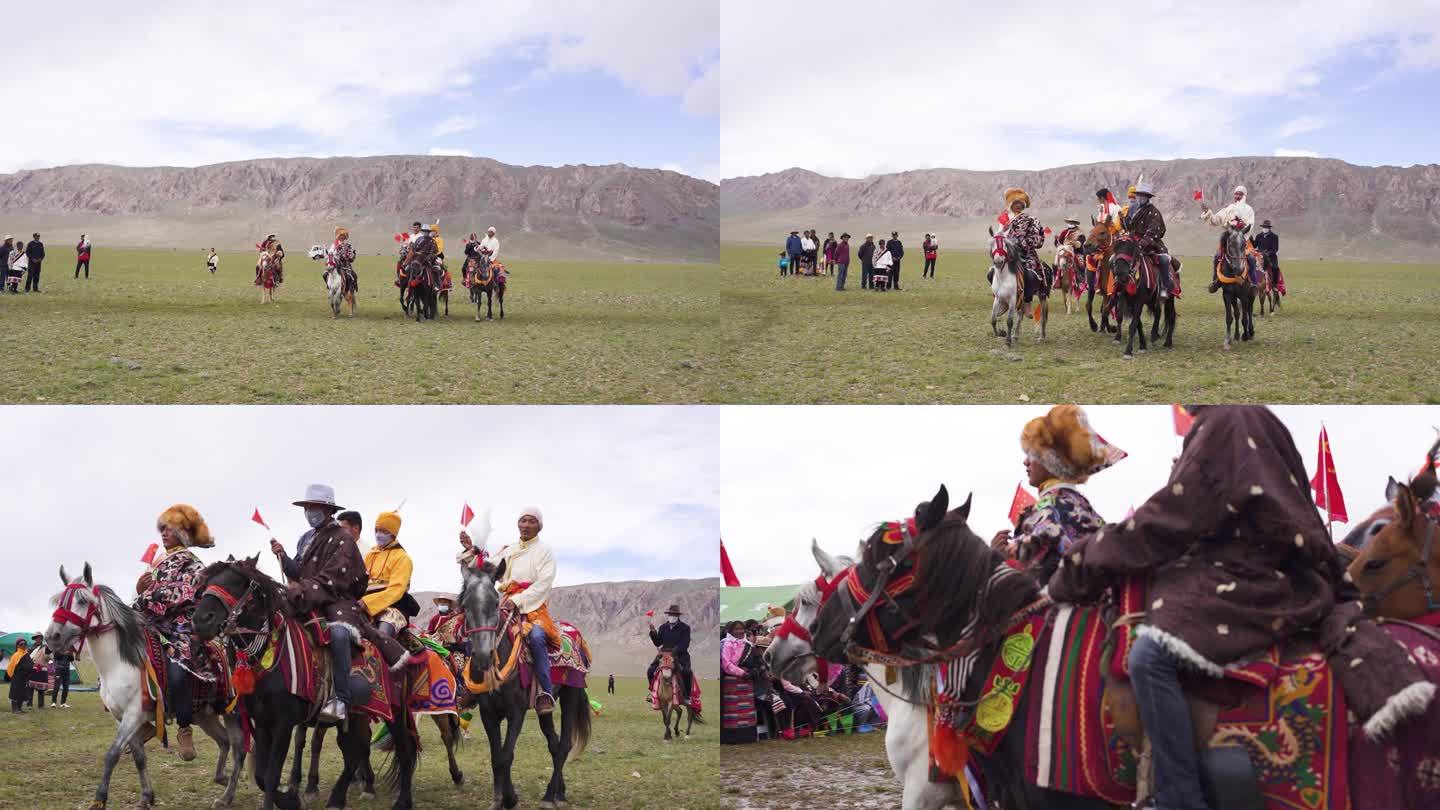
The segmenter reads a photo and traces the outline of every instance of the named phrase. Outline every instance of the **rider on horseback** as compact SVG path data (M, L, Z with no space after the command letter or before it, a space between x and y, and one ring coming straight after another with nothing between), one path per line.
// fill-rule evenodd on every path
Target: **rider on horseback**
M499 561L505 563L504 579L496 583L497 590L526 618L526 639L531 654L532 668L540 688L535 707L537 714L550 714L554 708L554 690L549 664L549 652L551 648L559 649L561 641L559 630L550 615L547 602L556 574L555 560L550 547L537 537L543 528L543 516L538 507L525 507L518 520L519 542L502 548L498 553ZM464 549L460 558L462 564L481 564L483 557L473 546L467 532L462 531L460 537Z
M364 563L369 579L365 595L361 601L372 620L376 623L381 634L395 640L408 625L408 617L418 612L418 606L409 591L413 569L413 561L397 539L402 522L398 513L386 511L379 514L375 521L375 546L365 553Z
M1044 277L1037 251L1044 245L1044 231L1040 223L1025 211L1032 205L1028 194L1019 188L1010 188L1005 193L1006 212L1001 214L1000 221L1009 236L1014 238L1019 249L1018 265L1022 268L1023 302L1028 305L1037 293L1043 298L1048 297L1051 280Z
M164 640L166 651L166 699L178 725L178 748L182 760L191 761L196 757L191 726L193 716L190 674L207 682L216 680L215 662L210 661L203 645L192 640L191 617L204 576L204 564L190 548L213 548L214 540L204 520L192 506L176 503L157 517L157 526L164 548L161 559L151 563L151 568L141 575L136 585L137 597L132 606Z
M339 272L344 280L344 288L353 291L358 291L358 277L353 266L356 256L356 252L353 246L349 241L349 232L347 228L341 227L335 227L335 239L326 251L326 264L327 272Z
M1104 224L1111 230L1112 236L1118 235L1120 227L1119 220L1121 209L1112 192L1107 187L1096 190L1097 210L1092 224Z
M1273 233L1271 220L1267 219L1261 223L1261 232L1253 237L1251 241L1255 249L1261 253L1267 261L1271 287L1277 290L1281 289L1282 277L1278 257L1279 241L1278 234Z
M1163 240L1166 230L1164 219L1158 208L1151 204L1153 192L1151 183L1142 179L1134 188L1135 202L1128 207L1125 222L1125 231L1135 238L1142 254L1147 254L1153 257L1157 265L1159 294L1161 298L1170 298L1174 284L1171 275L1171 257Z
M691 695L691 661L689 647L691 633L689 625L681 620L682 612L677 604L673 604L664 612L668 619L658 630L652 622L649 630L651 642L659 649L669 649L672 653L677 675L680 680L680 692L683 702L689 704ZM660 664L660 657L658 653L647 671L647 683L653 683Z
M1237 185L1233 192L1233 201L1218 211L1212 212L1202 199L1201 222L1227 229L1237 216L1244 224L1243 232L1248 235L1255 221L1255 212L1246 200L1247 192L1245 185ZM1213 263L1212 280L1209 291L1214 294L1219 288L1218 270L1224 251L1223 241ZM1246 261L1249 277L1254 278L1256 271L1253 257L1247 256Z
M1091 429L1085 412L1078 405L1062 404L1053 407L1046 416L1033 419L1025 425L1020 438L1029 482L1039 493L1036 504L1022 517L1013 539L1009 531L1000 531L991 542L992 548L1014 543L1019 562L1037 578L1042 588L1051 579L1062 558L1078 540L1091 536L1105 524L1078 487L1092 475L1111 466L1125 457L1125 453L1107 442Z
M1113 584L1135 576L1150 580L1149 607L1127 659L1140 717L1153 751L1157 807L1195 809L1206 806L1190 714L1180 684L1181 672L1220 678L1226 666L1247 660L1303 633L1313 635L1344 691L1345 701L1371 739L1390 731L1401 719L1425 711L1435 690L1404 650L1364 616L1358 594L1306 490L1306 469L1284 423L1261 405L1192 406L1194 421L1167 484L1122 523L1112 524L1070 547L1048 588L1056 601L1093 601Z
M335 503L333 487L314 483L308 487L305 498L293 503L304 509L306 520L311 528L299 538L295 559L290 558L277 540L272 539L271 548L278 558L282 571L289 580L287 598L298 613L315 612L324 615L328 627L334 697L321 709L321 719L332 722L345 721L351 698L349 680L353 651L363 636L375 644L392 670L397 669L406 658L405 649L394 639L383 636L369 623L359 598L365 594L368 578L358 547L334 516L341 508Z

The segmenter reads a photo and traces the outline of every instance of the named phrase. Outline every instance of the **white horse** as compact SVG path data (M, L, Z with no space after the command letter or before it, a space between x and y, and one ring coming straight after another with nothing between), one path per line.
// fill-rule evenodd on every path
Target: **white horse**
M81 579L71 581L61 566L60 577L65 587L51 602L57 607L45 634L45 643L51 651L69 650L77 653L88 640L100 681L100 698L117 723L117 732L105 754L103 773L90 810L103 810L106 806L111 775L123 752L128 748L136 764L143 794L137 808L148 810L155 804L155 794L147 772L144 744L153 730L141 706L144 683L145 631L140 616L108 587L93 582L91 565L86 562ZM224 724L209 708L196 714L196 724L217 743L219 754L214 781L227 787L222 797L214 801L215 808L232 805L245 758L240 725L228 716ZM233 755L233 767L226 779L226 755Z
M885 667L870 664L866 669L870 684L887 717L885 744L888 761L902 787L902 810L938 810L949 804L964 805L958 784L931 782L927 707L905 698L901 684L887 685ZM788 634L772 643L765 656L775 674L793 682L802 681L810 685L818 682L814 652L809 640L793 634ZM809 629L819 610L821 596L819 586L813 582L802 587L795 597L794 621L801 627ZM855 562L851 558L831 556L812 541L812 552L824 578L830 581ZM987 806L967 768L966 778L970 780L972 797L981 810Z
M1082 262L1071 245L1062 242L1056 249L1054 257L1055 288L1060 291L1064 299L1066 315L1071 315L1074 310L1078 310L1078 300L1072 294L1072 290L1078 287L1082 274L1081 268Z
M991 322L993 335L1005 337L1007 346L1013 346L1025 317L1019 282L1019 248L1014 238L1004 231L996 235L992 226L989 230L991 238L990 256L991 260L990 283L993 299ZM998 330L997 323L1002 311L1005 315L1007 328L1004 332Z

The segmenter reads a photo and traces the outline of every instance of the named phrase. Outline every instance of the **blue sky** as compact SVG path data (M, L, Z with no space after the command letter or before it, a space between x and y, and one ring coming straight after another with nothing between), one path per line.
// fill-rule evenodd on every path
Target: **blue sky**
M795 0L787 4L733 0L723 17L722 177L744 176L799 166L828 174L855 177L917 168L1034 169L1107 160L1194 158L1242 155L1297 155L1336 158L1363 165L1410 165L1440 162L1435 133L1440 105L1440 0L1380 0L1362 4L1332 0L1259 0L1234 9L1167 0L1138 5L1102 0L1079 7L1065 0L1031 0L1020 14L980 14L972 4L915 0L887 12L886 26L897 33L897 46L883 54L854 42L842 58L739 59L734 54L759 52L773 44L772 32L807 29L817 21L863 19L869 6L856 0Z
M27 126L0 129L0 171L84 162L190 165L258 157L454 153L490 157L513 164L615 163L671 169L715 180L719 166L718 5L708 0L623 0L619 2L504 0L483 4L446 0L426 4L430 22L420 26L407 7L374 0L345 4L264 0L241 8L205 1L170 10L124 8L97 2L58 2L21 8L12 22L24 30L59 30L78 23L105 36L87 36L82 57L69 54L48 36L13 43L0 76L0 97L25 101Z

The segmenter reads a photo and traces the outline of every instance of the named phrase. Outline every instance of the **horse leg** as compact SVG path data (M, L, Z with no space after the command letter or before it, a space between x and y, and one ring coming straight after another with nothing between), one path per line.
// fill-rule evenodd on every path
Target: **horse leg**
M304 753L308 729L303 725L297 725L294 730L293 738L294 753L288 783L288 791L298 794L304 765ZM317 739L312 752L318 764L319 740ZM317 726L317 735L319 730Z
M544 810L559 807L558 798L563 786L563 767L568 756L569 746L569 736L557 734L554 721L555 713L538 716L539 724L547 742L547 746L552 759L552 775L543 799L538 806ZM569 729L574 719L563 705L561 709L562 727Z
M360 717L356 715L349 718L345 726L338 729L337 739L342 755L342 765L336 781L332 787L326 804L327 810L341 810L345 807L348 789L363 761L368 756L368 725L360 721ZM312 747L318 752L319 743ZM316 777L316 772L312 770L312 777Z
M500 313L499 317L503 320L505 316L504 307L504 288L502 285L497 291L500 308Z
M406 711L403 706L394 706L396 721L389 724L391 737L395 740L394 754L399 777L397 794L391 810L413 810L413 779L417 762L418 750L416 737L410 733L409 728L414 719L405 717Z
M993 300L992 307L991 323L993 336L997 337L1001 336L997 326L997 321L1001 310L1002 304L998 297Z
M225 715L223 719L223 729L226 736L226 747L232 757L231 769L224 794L212 804L217 807L230 807L233 803L236 791L243 774L245 758L243 732L238 715Z
M1095 291L1093 287L1087 290L1086 307L1086 311L1089 324L1092 332L1097 332L1099 327L1093 316L1093 304L1095 296ZM1102 299L1102 319L1103 317L1103 297Z
M283 717L272 720L271 738L272 742L267 762L256 760L257 774L263 767L264 779L263 791L264 795L262 807L266 810L279 807L283 810L299 810L299 795L279 791L291 737L296 725L293 719Z
M91 806L92 810L103 810L106 806L111 777L122 753L136 735L143 721L139 707L139 699L137 694L134 708L127 712L118 725L116 735L104 756L102 775Z
M493 288L487 288L486 292L487 308L486 320L493 320L493 306L494 292Z
M1138 298L1135 302L1131 304L1129 315L1128 340L1122 357L1125 359L1133 359L1135 338L1139 328L1138 314L1139 304Z
M1164 348L1173 348L1173 338L1177 317L1177 313L1175 303L1173 297L1165 301L1165 323L1166 321Z
M455 750L458 740L458 720L455 715L433 715L433 719L440 732L447 754L450 775L454 784L458 786L464 785L464 776L456 761Z
M148 774L146 753L139 737L132 735L129 745L138 773L141 789L141 799L138 805L139 810L149 810L155 803L155 792Z
M1225 329L1223 347L1224 350L1230 350L1232 346L1231 339L1232 319L1235 308L1233 299L1233 295L1227 288L1223 294L1223 301L1225 312Z
M310 766L305 785L305 797L309 800L319 799L320 757L328 727L319 723L314 728L311 738L311 749ZM305 728L302 726L297 728L296 740L297 744L303 746ZM297 752L297 763L299 760L299 752Z

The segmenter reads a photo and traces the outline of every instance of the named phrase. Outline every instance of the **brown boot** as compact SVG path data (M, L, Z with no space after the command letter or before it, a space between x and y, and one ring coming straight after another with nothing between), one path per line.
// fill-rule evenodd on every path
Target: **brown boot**
M193 743L192 728L187 726L179 729L177 734L179 755L183 761L193 761L196 757L196 752Z

